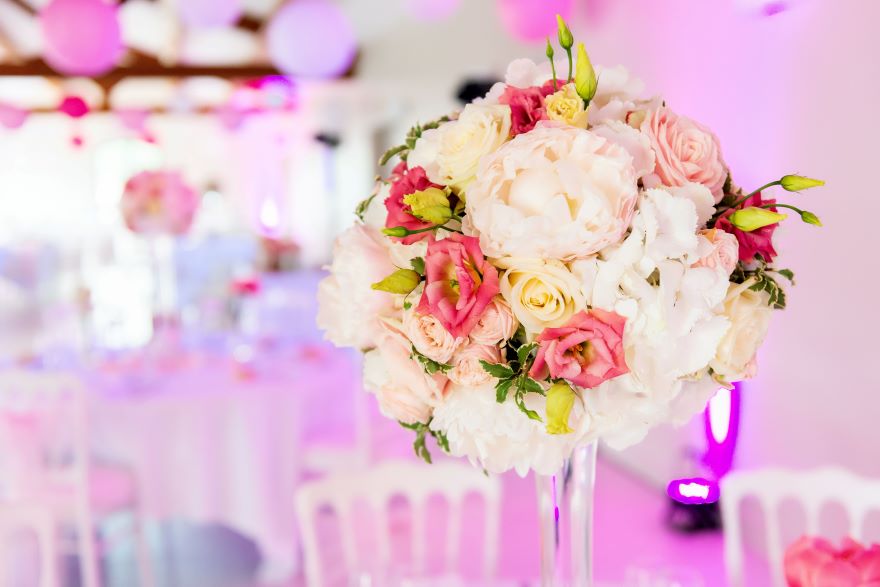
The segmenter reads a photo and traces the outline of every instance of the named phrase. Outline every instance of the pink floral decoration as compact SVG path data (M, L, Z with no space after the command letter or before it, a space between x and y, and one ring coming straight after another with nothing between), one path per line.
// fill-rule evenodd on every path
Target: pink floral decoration
M769 263L776 257L777 253L773 246L772 237L779 224L777 223L749 232L742 231L734 226L728 218L736 209L728 209L717 221L715 227L735 236L739 244L739 259L745 262L753 261L758 254ZM772 205L776 203L776 199L763 200L760 192L744 202L738 209L749 207L759 207L765 205ZM777 211L774 206L770 210Z
M179 173L164 171L144 171L130 178L126 184L120 203L123 218L129 229L136 233L147 234L184 234L189 230L199 204L199 195L186 184Z
M411 208L403 202L405 196L432 187L442 188L443 187L433 183L427 178L425 170L421 167L414 167L410 169L399 166L394 169L391 177L392 185L389 196L385 201L385 206L387 210L386 227L403 227L409 230L418 230L434 226L429 222L422 221L411 214ZM410 244L432 237L431 231L398 238L392 237L406 244Z
M618 314L598 309L576 313L564 327L545 329L537 339L539 344L537 356L530 372L531 376L541 380L548 376L565 379L582 388L593 388L608 380L628 372L624 354L623 335L626 319Z
M444 239L429 243L425 259L426 273L426 284L418 308L419 313L435 316L453 337L467 337L500 289L497 269L486 260L479 245L479 239L455 233Z
M514 136L531 131L539 121L548 119L544 104L544 98L556 91L553 82L549 81L541 87L536 86L525 88L519 88L508 85L498 102L508 105L511 110L511 134Z
M789 587L880 587L880 545L876 544L867 547L848 537L843 540L841 547L837 549L828 540L804 535L787 548L784 559L784 565L786 581Z

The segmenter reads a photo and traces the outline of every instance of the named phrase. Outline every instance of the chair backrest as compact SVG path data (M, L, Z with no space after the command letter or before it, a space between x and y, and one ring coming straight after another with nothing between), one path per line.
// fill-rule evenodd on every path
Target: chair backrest
M795 471L780 469L769 469L730 473L721 483L721 503L725 540L725 561L730 582L733 587L744 585L744 552L743 548L741 510L744 499L751 497L756 499L763 513L768 558L774 586L785 587L783 564L785 546L782 542L782 525L779 514L780 505L787 500L793 500L801 506L806 519L806 533L812 535L820 535L820 522L823 506L833 503L842 506L847 515L850 535L857 539L864 539L864 523L869 513L880 510L880 481L867 479L840 468L825 468L809 471Z
M379 522L374 537L380 569L387 569L392 561L392 537L387 519L391 500L399 496L407 500L411 510L412 554L415 573L423 573L427 562L426 541L426 519L428 500L433 496L442 496L448 504L444 557L445 571L456 571L460 560L460 553L463 505L466 496L474 494L482 497L485 514L482 572L485 578L492 577L496 571L501 488L499 480L463 463L443 462L430 465L407 461L389 461L366 470L347 474L339 474L304 484L296 494L296 507L305 558L306 576L310 586L323 585L324 575L321 567L317 515L328 508L335 513L339 522L345 564L349 571L355 570L357 561L354 515L359 503L366 503Z
M43 486L46 474L55 469L62 469L73 477L77 487L85 487L87 483L88 435L84 387L77 377L64 373L35 371L15 368L0 370L0 487L5 498L32 498Z

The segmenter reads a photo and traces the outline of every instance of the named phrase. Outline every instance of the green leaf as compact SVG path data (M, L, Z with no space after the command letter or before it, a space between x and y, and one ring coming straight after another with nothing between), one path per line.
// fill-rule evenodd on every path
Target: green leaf
M490 363L480 359L480 363L484 369L486 371L491 375L497 378L502 379L511 378L515 376L515 372L508 366L500 364Z
M524 369L527 364L527 360L533 350L537 348L537 343L532 343L528 344L521 345L517 350L517 357L520 364Z
M447 455L450 451L449 442L446 434L441 431L435 430L429 428L429 432L435 439L438 445Z
M399 269L379 282L372 284L371 288L374 290L383 291L396 294L409 294L418 286L421 281L421 277L416 271L409 269Z
M451 365L435 361L422 354L412 345L411 353L411 357L416 359L420 363L427 374L432 375L436 374L438 372L445 373L452 369Z
M408 301L405 301L403 305L404 310L407 310L411 309L412 305L412 303Z
M522 377L519 387L524 393L536 393L540 395L545 395L545 391L538 381L529 377Z
M546 430L548 434L567 434L574 431L568 424L570 414L573 408L576 397L574 390L565 382L553 384L547 392L546 408L547 418Z
M366 212L369 207L371 203L375 198L377 194L374 193L363 200L359 202L355 210L356 216L363 222L365 217Z
M518 407L525 415L531 419L539 422L543 422L540 416L537 412L526 407L524 401L524 397L522 393L517 393L515 396L515 402Z
M406 144L393 147L387 150L381 157L379 161L379 166L383 166L387 164L394 156L399 155L405 151L408 151L408 148Z
M778 269L780 270L776 270L776 272L784 277L788 280L793 284L794 284L794 272L789 269Z
M404 196L403 202L410 207L412 215L421 220L437 225L442 225L449 221L453 215L448 196L445 191L435 187L431 187L424 190L418 191Z
M425 275L425 260L421 257L417 257L411 260L411 265L414 271L423 276Z
M505 379L499 381L496 385L496 403L503 403L507 398L510 388L515 380L512 379Z

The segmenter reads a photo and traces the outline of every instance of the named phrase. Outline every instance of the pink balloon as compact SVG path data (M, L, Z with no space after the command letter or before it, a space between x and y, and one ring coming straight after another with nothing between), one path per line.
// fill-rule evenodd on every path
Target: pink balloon
M53 0L40 12L40 19L44 40L44 58L51 67L63 74L91 76L99 75L113 69L123 49L116 5L99 0Z
M9 129L17 129L21 127L28 117L29 113L28 111L14 106L0 103L0 124Z
M242 9L240 0L178 0L177 5L178 13L185 24L194 27L220 27L227 26L237 21L241 15Z
M288 74L306 77L331 78L344 74L350 67L357 53L357 46L353 28L343 12L333 3L326 0L291 0L280 9L269 24L267 32L267 44L270 57L278 68Z
M439 21L450 17L459 7L461 0L407 0L407 8L412 15L417 19L423 21Z
M557 29L556 14L560 14L566 21L570 18L573 0L497 0L497 6L501 16L502 23L511 35L520 40L530 42L543 42L549 35L551 39L555 38Z

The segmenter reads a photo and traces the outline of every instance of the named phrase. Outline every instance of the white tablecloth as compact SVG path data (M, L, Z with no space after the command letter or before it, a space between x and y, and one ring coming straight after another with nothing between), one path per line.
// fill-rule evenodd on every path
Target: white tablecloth
M105 376L93 388L91 407L92 444L98 454L130 465L138 476L145 515L153 519L182 519L226 525L253 539L261 549L271 577L292 570L296 549L293 497L301 463L301 433L310 403L308 395L325 395L324 408L332 411L334 401L346 402L358 380L347 357L325 352L274 365L273 373L247 377L237 374L231 362L205 359L172 370L142 388Z

